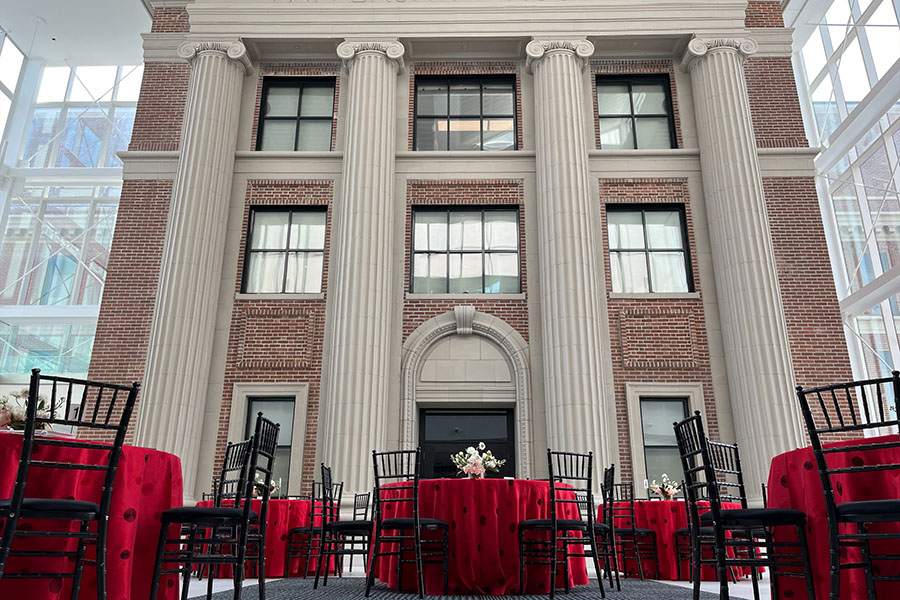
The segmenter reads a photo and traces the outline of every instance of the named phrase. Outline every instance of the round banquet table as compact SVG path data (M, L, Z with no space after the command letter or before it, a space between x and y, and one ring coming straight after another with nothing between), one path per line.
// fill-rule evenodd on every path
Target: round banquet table
M808 515L808 537L816 597L820 600L828 600L830 591L829 532L823 492L812 448L807 447L784 453L773 458L768 479L768 507L773 508L792 508L801 510ZM856 474L840 474L832 477L837 503L856 501L900 498L900 472L894 470ZM893 463L900 463L900 447L829 454L828 463L831 468ZM841 600L863 600L867 597L864 573L862 569L844 569L841 573ZM780 598L806 597L804 579L781 577L778 582ZM878 598L900 598L900 582L875 582ZM900 574L900 562L889 566L886 561L877 561L874 566L882 576ZM775 541L796 541L796 535L791 528L775 528ZM857 549L841 549L842 562L857 562L861 558ZM872 541L873 552L884 554L896 540ZM873 532L900 531L900 526L893 524L878 524L868 527ZM867 438L873 444L897 440L897 435ZM851 440L825 445L825 447L859 444L861 440Z
M179 458L171 454L141 447L124 446L117 468L110 508L107 556L107 596L109 600L145 599L149 596L161 515L164 510L182 505L182 476ZM26 497L69 498L99 502L103 474L98 472L40 468L32 468L29 472ZM0 582L0 598L27 598L31 600L69 599L72 579L60 579L5 579ZM9 498L12 492L23 439L21 434L0 431L0 497ZM99 460L107 454L90 450L49 446L36 443L33 451L36 458L48 461L91 463L91 453ZM71 566L58 564L60 559L12 556L6 566L7 572L36 571L40 570L71 571ZM44 549L59 549L60 539L15 538L14 548L31 550ZM96 599L96 572L94 566L84 566L80 596L81 600ZM167 575L161 584L158 600L175 600L178 596L178 584L175 575ZM18 529L29 529L33 524L23 519L18 522ZM88 545L87 556L93 558L94 546Z
M448 590L450 594L478 594L505 595L518 593L519 583L518 523L527 519L549 518L549 487L546 481L503 479L436 479L419 481L420 516L441 519L450 524ZM548 593L550 579L549 566L529 565L526 569L526 593ZM377 578L395 590L398 586L395 556L379 557L376 572ZM443 570L440 564L425 566L425 585L427 594L443 594ZM570 585L588 585L585 558L574 557L569 559ZM412 517L411 503L393 502L384 504L384 518ZM402 589L411 590L416 588L415 564L404 565ZM566 515L559 518L578 518L576 505L567 503L559 506ZM561 573L556 582L556 587L563 587L565 582Z

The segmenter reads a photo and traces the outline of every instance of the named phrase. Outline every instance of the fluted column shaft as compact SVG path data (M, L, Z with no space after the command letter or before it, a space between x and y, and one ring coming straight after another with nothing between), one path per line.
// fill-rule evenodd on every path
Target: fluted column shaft
M593 226L588 160L582 74L585 62L593 52L593 45L586 41L535 41L527 45L528 62L534 75L536 122L536 149L538 197L538 222L544 388L549 446L557 450L598 453L597 468L614 460L613 440L609 439L604 408L601 361L602 342L597 291L602 272L595 259L596 235Z
M693 39L689 45L685 60L691 76L699 140L703 183L731 401L737 440L740 446L745 477L751 497L758 496L759 483L766 480L771 458L775 455L803 445L801 422L793 391L792 364L771 239L743 66L744 57L756 51L757 43L749 39Z
M135 439L136 444L174 453L181 458L186 498L193 497L206 396L222 264L237 131L242 80L249 66L245 47L240 42L226 43L185 43L178 50L179 56L190 61L192 67L177 171L174 183L164 251L146 362L143 390Z
M399 42L343 42L336 50L349 69L348 102L344 128L346 132L340 201L336 208L336 233L332 266L334 277L329 292L332 298L328 316L332 337L325 380L324 460L332 466L336 477L344 482L345 498L372 488L371 450L384 450L391 326L393 218L393 189L395 132L394 123L397 77L404 50Z

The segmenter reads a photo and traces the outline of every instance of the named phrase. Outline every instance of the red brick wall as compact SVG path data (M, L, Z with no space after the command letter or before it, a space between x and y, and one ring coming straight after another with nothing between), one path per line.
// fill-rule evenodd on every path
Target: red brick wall
M322 63L264 63L260 65L254 111L253 116L250 150L256 150L259 127L259 120L263 86L263 79L268 76L329 77L335 77L331 148L334 150L337 125L337 119L339 103L340 81L340 64L335 62L324 62Z
M775 57L757 58L750 57L745 62L744 67L752 119L757 145L761 148L790 147L809 147L805 133L797 91L790 58L779 58Z
M600 148L600 136L599 113L596 84L596 75L620 75L663 74L669 76L670 88L676 136L676 143L679 148L683 146L678 103L674 73L674 64L672 60L600 60L591 62L593 115L595 127L595 148Z
M178 150L190 75L190 66L186 63L160 63L153 62L145 64L139 99L136 109L134 126L128 150L144 150L163 151Z
M405 248L404 273L404 290L409 291L410 285L411 217L413 207L427 205L461 206L468 205L516 205L519 211L520 261L521 293L527 293L525 233L525 214L523 200L523 182L519 180L467 180L451 181L409 180L407 184L407 206L404 237ZM526 299L494 299L478 300L444 299L437 297L431 299L405 299L403 307L403 341L420 325L428 319L452 310L454 306L462 304L474 306L478 311L490 314L502 319L528 340L528 312Z
M89 379L122 384L143 380L146 355L157 290L171 195L172 181L126 180L123 184L115 230L109 256L108 268L89 370ZM131 432L135 429L136 415L132 421ZM106 441L113 441L111 434Z
M698 383L703 385L706 420L711 437L718 437L718 425L702 299L634 299L610 298L608 304L610 328L610 350L612 361L620 455L619 467L623 481L631 480L633 476L628 416L625 383ZM667 178L663 179L600 179L602 230L607 293L612 292L608 246L606 205L617 203L659 203L684 205L694 289L701 293L691 212L686 179Z
M151 33L173 33L188 32L190 28L188 11L184 8L174 7L161 7L155 9L153 13L153 19L151 27Z
M784 24L780 1L750 0L747 5L745 16L745 27L753 27L783 28Z
M307 485L314 478L316 435L318 420L326 300L295 299L273 300L236 299L233 306L225 371L224 386L214 464L219 468L224 456L231 413L233 387L235 383L274 382L304 382L309 384L305 439L303 451L302 479ZM327 209L325 249L322 291L327 294L328 264L331 229L331 207L334 183L330 180L250 180L248 184L244 209L241 249L236 276L235 292L240 293L250 207L263 205L304 206L321 206ZM264 339L266 343L261 354L244 346L244 339Z

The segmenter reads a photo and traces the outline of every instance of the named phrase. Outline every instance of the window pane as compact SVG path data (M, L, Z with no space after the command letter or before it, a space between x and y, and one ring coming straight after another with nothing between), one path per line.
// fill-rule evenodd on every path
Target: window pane
M446 254L414 254L413 277L413 293L447 293L447 258Z
M462 84L454 84L450 85L450 115L480 115L480 86L476 83L466 83Z
M11 100L4 94L0 94L0 137L3 134L7 120L11 104Z
M272 481L278 488L275 492L275 496L283 498L288 495L289 483L289 476L291 457L291 446L276 448L272 476Z
M15 92L24 56L7 36L3 41L2 49L0 49L0 80L11 92Z
M653 210L644 212L647 230L648 246L652 249L683 249L681 218L679 211L658 211Z
M116 66L80 66L75 68L75 75L69 100L74 101L111 101L117 70Z
M639 118L635 120L635 124L637 135L637 142L636 147L640 149L648 149L671 148L672 144L668 118Z
M481 150L481 121L476 119L468 119L464 120L456 119L450 120L449 147L450 150Z
M445 251L447 248L447 234L448 230L447 219L447 213L443 212L429 212L423 211L415 213L414 249L417 251L427 250L436 251Z
M284 293L321 293L321 287L323 268L323 252L302 252L300 253L289 253L288 258L287 272Z
M484 291L482 285L482 254L451 254L449 258L450 262L450 270L449 293L481 293Z
M450 250L480 250L482 247L482 224L480 211L473 211L471 212L451 212L449 222Z
M634 138L632 128L632 118L599 118L600 132L600 145L601 149L634 149Z
M864 98L870 89L869 83L858 40L851 42L842 55L838 69L839 77L845 101L854 105L846 107L851 113L856 104Z
M251 435L255 422L257 413L262 412L264 417L280 425L279 433L277 441L277 445L290 445L292 440L294 407L294 401L292 397L290 400L267 400L252 398L250 405L248 422L250 427Z
M645 248L642 219L640 211L627 211L611 210L607 213L609 245L611 250L619 249L640 248Z
M646 448L645 452L646 470L648 481L661 481L663 473L667 474L670 479L678 481L683 479L683 471L677 446L669 448ZM671 422L669 426L671 430Z
M101 153L103 149L103 143L109 133L111 125L106 111L99 108L87 108L69 107L66 119L66 127L62 137L61 144L57 158L56 166L63 167L96 167L103 166L101 162Z
M424 83L417 85L416 110L416 115L447 115L447 85L441 84Z
M484 255L485 273L485 293L519 293L519 272L518 255L514 253L492 253Z
M293 117L297 116L300 89L296 87L273 87L268 88L266 99L264 116L289 116Z
M137 66L125 66L121 67L120 76L119 84L118 82L116 99L119 101L137 101L139 97L140 88L142 80L143 70L143 65Z
M52 102L60 102L64 101L70 73L70 67L46 67L43 72L40 86L37 98L37 103Z
M132 106L119 106L114 109L113 125L110 137L106 161L106 166L115 167L121 166L121 161L116 154L116 152L126 150L132 133L136 109Z
M261 253L251 253L249 263L245 289L247 293L281 293L283 289L284 267L285 254L276 252L265 252Z
M254 213L251 246L252 249L284 249L287 245L288 223L288 212L279 212L259 211Z
M331 86L310 86L304 88L300 108L300 115L306 117L318 116L321 117L332 117L334 104L333 98L335 89Z
M415 150L448 150L448 140L447 121L444 119L427 119L418 118L416 124L416 139Z
M683 252L654 252L650 254L651 276L653 292L688 292L687 279Z
M685 418L684 401L680 399L676 400L663 399L657 400L642 399L640 403L644 445L677 445L672 424Z
M518 216L516 211L492 211L484 212L484 245L486 250L518 250Z
M326 213L323 211L301 211L292 213L289 248L294 249L324 249L325 241L325 231Z
M632 85L632 100L635 114L668 114L665 89L662 83L636 83Z
M483 113L489 115L513 115L515 109L513 83L485 83L483 87Z
M331 148L332 120L323 120L305 121L301 120L299 123L299 133L298 137L297 150L304 151L329 151Z
M485 119L483 123L484 135L484 150L505 150L514 149L515 145L514 119Z
M631 114L631 107L627 84L616 84L598 83L597 89L598 99L598 111L600 115L626 115Z
M610 252L612 289L613 293L644 293L649 292L645 252Z
M262 140L261 149L275 151L294 151L296 122L292 120L268 120L263 122Z

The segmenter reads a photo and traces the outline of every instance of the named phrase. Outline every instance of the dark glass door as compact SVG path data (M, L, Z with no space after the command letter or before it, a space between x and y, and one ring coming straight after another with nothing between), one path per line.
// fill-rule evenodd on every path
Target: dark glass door
M423 453L422 478L450 478L457 477L457 469L450 459L450 455L462 451L483 441L496 458L508 461L497 473L487 473L486 477L512 477L516 475L514 425L514 411L510 409L421 409L419 417L419 439Z

